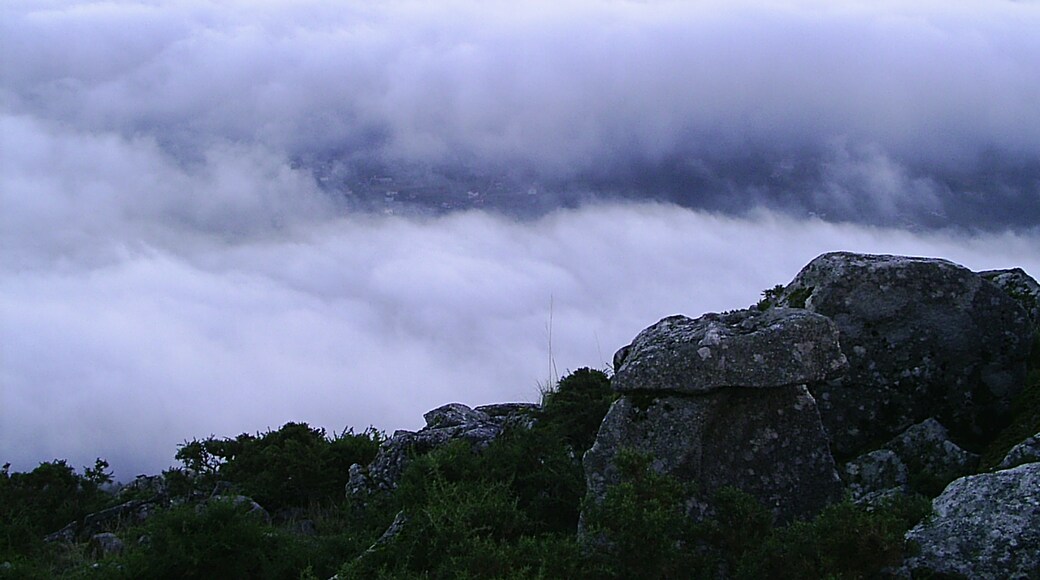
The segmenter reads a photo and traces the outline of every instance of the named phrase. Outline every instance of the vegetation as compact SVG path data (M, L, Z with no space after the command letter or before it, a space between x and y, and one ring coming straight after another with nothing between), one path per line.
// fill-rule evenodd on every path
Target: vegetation
M532 428L509 428L482 452L458 441L411 460L395 492L368 496L363 503L343 494L350 464L371 462L383 436L373 430L329 436L304 424L290 423L276 431L234 438L194 440L181 446L176 455L182 466L163 475L172 496L166 507L142 522L125 522L113 530L126 544L120 554L96 555L84 544L43 543L43 536L93 511L125 501L101 490L107 478L103 461L79 475L63 462L46 463L26 475L4 472L0 480L0 573L22 578L327 578L338 572L340 578L509 578L842 577L872 577L901 558L903 532L926 512L903 504L870 512L850 504L835 505L813 521L775 528L770 513L738 489L718 491L711 517L697 521L687 516L681 483L650 468L650 458L634 453L621 454L621 480L599 504L586 504L581 457L590 446L613 397L606 374L582 368L561 380L546 396ZM252 512L234 494L250 496L270 511L271 520ZM226 497L209 497L213 487L228 489ZM576 534L584 507L583 534ZM397 521L396 533L383 535Z

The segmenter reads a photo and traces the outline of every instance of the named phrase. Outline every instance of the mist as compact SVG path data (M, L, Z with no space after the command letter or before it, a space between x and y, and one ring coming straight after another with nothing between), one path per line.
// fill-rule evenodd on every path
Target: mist
M441 404L538 400L539 389L578 367L607 368L614 351L662 316L745 308L821 252L840 250L944 257L974 269L1017 267L1040 274L1040 6L1032 2L842 3L523 2L247 3L13 1L0 9L0 460L22 470L58 457L80 467L104 456L123 479L169 466L178 443L194 437L232 436L302 420L329 430L419 428L422 413Z

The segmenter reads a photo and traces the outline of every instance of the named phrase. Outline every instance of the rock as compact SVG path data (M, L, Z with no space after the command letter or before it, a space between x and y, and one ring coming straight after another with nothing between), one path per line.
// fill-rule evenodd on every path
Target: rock
M636 391L665 391L677 393L704 393L726 387L772 388L820 381L840 375L847 364L839 348L837 327L827 318L800 310L774 309L766 312L750 310L721 314L707 314L697 319L680 316L668 317L641 332L631 344L619 350L614 359L615 375L611 383L615 390L624 393Z
M849 361L849 371L844 377L811 386L836 456L849 459L873 448L911 426L933 416L947 426L956 442L976 451L995 436L1010 420L1010 403L1024 385L1026 364L1032 338L1032 326L1024 309L1012 298L981 276L946 260L838 252L821 255L805 266L781 294L777 302L780 306L799 307L831 318L838 327L841 349Z
M45 537L44 542L64 542L69 543L88 538L103 532L109 532L122 526L141 523L153 515L157 510L166 505L166 500L160 496L147 500L132 500L119 505L86 515L82 521L72 522L60 530Z
M366 551L366 553L371 553L375 551L380 547L390 543L396 536L400 534L409 520L403 511L399 511L390 525L384 532Z
M861 456L845 464L842 469L842 478L851 496L852 501L857 504L876 505L881 501L900 493L905 493L909 479L907 467L895 452L885 449L881 449Z
M993 283L1021 305L1026 311L1035 327L1040 327L1040 284L1019 267L1014 269L982 271L977 274Z
M506 419L524 415L529 415L534 413L539 410L541 406L536 403L499 403L474 407L475 411L483 413L493 420L498 419Z
M427 429L433 429L488 422L489 418L487 414L472 409L460 403L450 403L432 410L424 414Z
M949 439L947 430L935 419L929 419L913 426L886 444L885 448L894 452L908 468L911 480L917 481L918 490L933 496L939 493L948 483L960 477L974 473L978 465L979 455L963 450Z
M1010 450L1000 464L998 469L1007 469L1028 463L1040 462L1040 432L1018 444Z
M629 394L615 402L603 421L595 443L585 455L584 464L589 495L594 502L603 501L608 486L619 483L619 475L613 460L621 450L628 449L647 454L652 458L651 467L660 473L671 475L683 482L695 482L697 496L689 497L690 516L698 519L711 513L709 498L721 487L734 486L756 497L781 521L807 517L841 497L842 489L813 398L804 386L789 386L764 390L755 388L727 388L700 395L685 396L672 394Z
M132 482L120 488L116 494L121 499L147 499L164 498L168 496L168 491L165 479L162 475L158 476L138 475Z
M530 404L516 404L515 408L507 404L488 406L492 413L470 408L459 403L452 403L430 411L424 415L428 425L417 432L399 430L381 444L374 460L366 467L355 464L350 469L346 492L349 497L362 497L370 492L395 490L401 477L411 458L429 452L456 440L466 441L475 451L485 449L506 427L521 426L530 426Z
M95 558L101 558L118 555L122 553L125 547L123 542L113 533L106 532L95 534L90 538L89 547L91 552Z
M933 501L934 516L923 521L906 534L906 540L911 544L910 553L917 553L906 560L906 567L917 577L935 576L992 579L1014 578L1019 579L1038 578L1040 569L1040 463L1030 463L1012 469L965 477L952 482L942 494Z

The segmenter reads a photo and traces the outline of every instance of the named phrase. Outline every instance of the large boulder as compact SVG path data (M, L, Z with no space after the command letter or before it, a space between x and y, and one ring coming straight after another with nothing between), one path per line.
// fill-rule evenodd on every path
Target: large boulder
M741 388L728 388L701 396L661 395L624 396L614 403L605 418L593 447L583 456L589 495L596 502L604 499L608 487L621 481L615 461L619 452L628 449L649 455L656 471L696 485L696 495L687 499L691 517L698 519L711 513L710 498L722 487L733 486L753 495L781 521L807 517L841 497L842 488L812 396L803 385L764 390Z
M992 579L1019 578L1017 579L1040 578L1040 463L1030 463L1013 469L965 477L952 482L933 502L934 515L916 526L905 535L911 546L910 553L917 554L906 560L907 567L914 577L954 577Z
M951 431L952 438L966 448L978 450L1009 422L1011 401L1024 385L1026 366L1032 339L1032 326L1024 308L989 280L947 260L839 252L825 254L809 262L780 295L777 305L802 308L831 318L839 330L841 348L850 365L846 376L810 387L820 407L823 422L831 436L834 453L845 460L876 447L916 423L935 416Z
M837 328L822 316L799 310L776 309L765 312L746 310L721 314L709 313L695 320L681 315L667 317L641 332L631 344L618 351L614 358L615 375L611 385L618 392L647 391L665 391L677 393L703 393L725 387L769 388L816 382L839 375L845 370L846 362L838 346Z
M838 347L834 324L823 317L793 309L767 312L748 311L723 314L709 314L695 320L677 316L664 319L641 333L615 356L616 373L611 384L624 395L608 411L592 448L585 454L584 463L590 500L603 501L608 487L621 481L616 461L620 452L630 450L651 456L653 470L674 477L696 489L686 501L690 516L697 519L711 513L710 498L722 487L734 486L758 498L780 521L809 516L841 496L841 486L813 397L802 383L822 380L842 371L845 361Z

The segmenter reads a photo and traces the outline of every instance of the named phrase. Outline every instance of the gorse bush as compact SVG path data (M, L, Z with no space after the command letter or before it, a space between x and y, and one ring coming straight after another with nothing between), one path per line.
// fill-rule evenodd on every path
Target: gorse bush
M9 473L9 464L0 469L0 560L13 559L41 550L43 536L110 504L112 498L99 487L111 481L107 462L98 459L93 467L84 469L82 476L63 460L42 463L29 473Z
M200 484L213 485L217 480L233 484L239 492L251 497L269 509L274 511L293 506L305 506L311 502L338 500L349 477L349 466L355 463L366 464L373 459L383 436L372 428L356 435L350 429L331 439L323 429L310 428L306 423L288 423L279 429L255 436L243 434L233 439L216 439L194 440L181 446L176 455L186 468L200 476Z
M549 431L571 447L579 456L590 447L594 441L600 425L614 398L607 375L601 371L585 368L581 368L560 380L555 388L543 394L542 408L539 414L541 429Z

